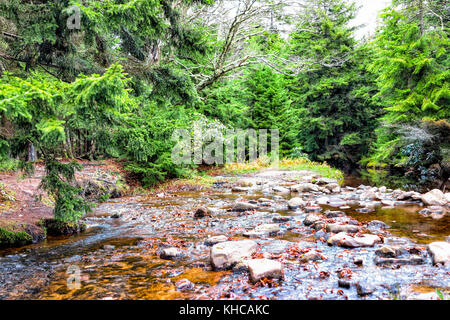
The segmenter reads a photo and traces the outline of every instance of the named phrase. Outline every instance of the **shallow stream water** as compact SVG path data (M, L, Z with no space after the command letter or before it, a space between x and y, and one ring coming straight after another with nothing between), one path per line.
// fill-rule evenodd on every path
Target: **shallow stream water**
M183 191L156 196L140 196L110 200L98 206L86 220L89 229L83 235L67 238L50 238L41 243L21 248L0 251L0 299L253 299L388 299L405 298L415 293L435 292L436 288L446 293L450 288L450 269L443 267L434 267L426 250L426 243L444 240L450 233L449 214L438 220L418 214L422 208L418 203L406 203L390 208L376 206L371 213L359 213L357 204L349 204L349 208L341 210L361 223L379 219L390 226L383 243L416 250L425 262L418 265L400 265L378 266L374 264L375 250L381 246L351 249L332 246L316 239L311 229L301 223L308 214L301 210L288 210L286 202L291 198L290 194L264 193L258 185L246 192L231 192L230 184L237 178L223 177L224 184L215 184L213 188L194 191ZM252 284L246 272L213 271L209 262L210 248L203 243L208 236L225 235L232 240L244 239L243 233L262 223L273 223L273 217L279 215L293 218L280 224L282 232L278 236L253 239L258 243L258 254L268 253L284 265L284 280ZM251 212L237 213L229 210L237 200L256 200L262 197L273 200L271 205ZM302 249L313 248L325 255L326 260L307 263L302 263L286 252L293 247ZM344 272L352 282L364 281L377 288L372 294L361 297L353 286L348 289L339 287L338 282ZM248 178L258 180L259 185L287 185L296 179L291 173L287 175L252 175ZM165 247L178 247L185 253L185 257L176 261L159 259L159 251ZM193 213L200 205L212 208L213 216L194 220ZM79 270L80 287L76 289L67 285L74 270ZM179 291L176 284L183 279L191 281L195 286L190 291ZM302 194L303 199L314 199L317 194ZM363 266L355 265L354 258L362 258ZM322 211L339 209L322 205ZM121 216L114 220L113 215Z

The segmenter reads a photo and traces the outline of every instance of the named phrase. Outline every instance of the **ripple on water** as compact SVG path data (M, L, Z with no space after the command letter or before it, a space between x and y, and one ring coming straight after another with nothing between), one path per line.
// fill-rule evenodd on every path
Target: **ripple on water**
M359 299L354 285L347 289L339 288L338 282L342 269L349 270L350 282L367 281L378 288L368 299L387 299L397 296L399 287L419 291L423 288L450 288L449 270L432 267L429 258L424 265L378 267L374 262L376 248L346 250L338 247L329 247L321 242L316 242L310 228L306 228L302 223L305 213L287 210L286 200L290 199L290 195L283 195L258 213L238 214L226 211L237 200L256 200L263 196L272 199L272 195L264 195L260 192L223 194L222 189L218 188L211 191L186 191L177 193L175 197L136 197L110 200L98 207L88 222L90 227L85 234L69 238L50 238L46 242L19 249L4 251L0 260L0 298L9 299L29 298L52 299L241 299ZM246 274L210 270L208 260L210 248L203 245L204 239L211 235L225 235L234 240L245 239L242 234L260 224L271 223L274 214L294 217L289 221L280 224L283 234L277 237L256 240L259 245L259 254L269 253L283 258L287 248L293 245L320 250L326 259L318 262L300 263L296 257L285 257L285 277L284 281L261 284L251 284ZM407 246L419 246L432 241L441 240L450 233L450 223L448 215L438 221L418 215L421 206L405 206L388 209L380 207L369 213L360 213L352 206L341 211L360 221L381 220L392 227L388 230L394 234L385 238L386 243ZM163 246L177 246L186 253L187 258L177 261L160 260L156 251ZM81 272L81 289L70 289L67 285L67 267L77 265ZM199 220L192 219L193 209L200 205L219 209L217 215ZM178 292L174 283L183 279L191 281L195 286L192 291ZM363 266L354 265L353 258L362 256ZM108 214L119 213L124 217L112 220ZM336 209L332 207L322 206L323 211Z

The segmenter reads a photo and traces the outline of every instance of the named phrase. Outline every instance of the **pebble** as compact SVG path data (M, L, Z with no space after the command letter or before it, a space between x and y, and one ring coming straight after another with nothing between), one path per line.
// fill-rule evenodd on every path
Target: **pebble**
M183 292L189 291L193 290L195 286L192 282L187 279L182 279L178 281L177 281L175 285L177 290Z
M184 255L182 251L180 249L173 247L169 248L166 248L161 250L160 257L161 259L170 260L176 259L181 257Z
M223 242L228 241L228 237L227 237L223 235L219 235L221 236L216 236L210 237L205 240L204 244L208 246L212 246L219 243Z
M259 207L258 206L250 203L244 202L237 202L232 209L232 211L241 212L253 210L255 210Z
M313 225L314 223L320 220L320 217L316 215L312 214L309 214L305 219L303 222L304 225L307 226Z
M376 288L372 285L365 282L358 282L356 285L357 294L360 296L366 296L371 294L376 291Z

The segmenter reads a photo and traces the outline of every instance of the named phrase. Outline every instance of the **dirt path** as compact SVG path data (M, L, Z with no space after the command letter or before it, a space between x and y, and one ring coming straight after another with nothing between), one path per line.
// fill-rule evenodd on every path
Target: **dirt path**
M0 182L5 188L7 194L13 197L13 201L5 199L0 203L0 227L10 231L17 232L24 231L32 235L35 242L43 240L44 234L44 230L40 227L39 223L42 219L51 218L53 215L52 210L53 202L44 191L39 188L40 183L45 174L44 166L40 163L36 163L34 173L30 176L25 176L20 172L4 173L0 173ZM83 181L94 180L100 175L107 176L103 178L112 180L110 176L119 174L120 169L114 162L108 161L97 162L77 161L83 166L83 170L76 173L77 181Z

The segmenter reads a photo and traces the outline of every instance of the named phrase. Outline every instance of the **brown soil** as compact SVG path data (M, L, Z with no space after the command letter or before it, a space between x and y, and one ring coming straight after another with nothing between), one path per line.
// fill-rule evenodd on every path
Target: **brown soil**
M23 173L19 172L0 172L0 181L12 194L15 198L15 201L0 201L0 225L7 225L11 222L22 225L38 226L41 219L52 218L52 201L44 191L39 188L40 182L45 173L43 163L35 163L35 171L30 177L23 177ZM98 170L105 172L121 173L122 171L120 164L110 161L97 161L93 162L85 161L76 161L84 166L83 170L76 174L77 179L87 178L93 174Z

